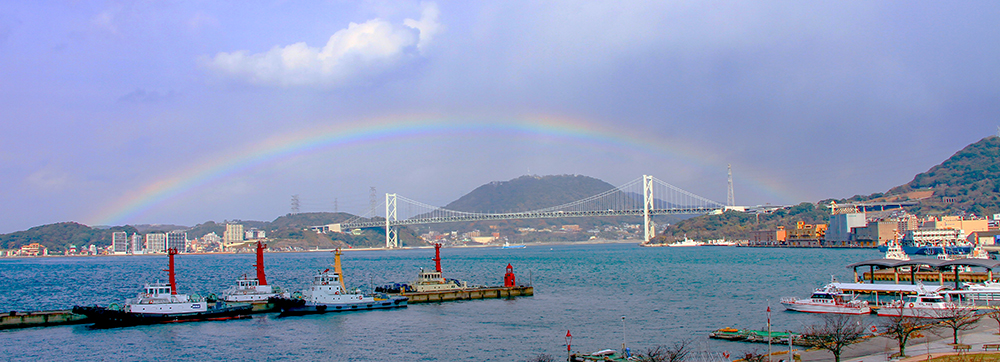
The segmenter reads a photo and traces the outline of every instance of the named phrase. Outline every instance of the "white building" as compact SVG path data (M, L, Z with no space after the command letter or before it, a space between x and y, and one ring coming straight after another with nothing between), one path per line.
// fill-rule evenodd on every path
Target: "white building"
M223 237L225 244L231 244L238 243L243 241L245 236L242 224L226 224L226 230Z
M151 253L166 253L167 239L167 234L163 233L151 233L145 235L146 252Z
M112 233L112 253L116 255L123 255L128 253L129 249L128 240L128 236L127 232L123 231L116 231Z
M142 236L138 235L137 233L133 233L130 239L130 247L129 252L133 254L144 254L145 249Z
M253 228L245 232L245 240L251 240L262 239L266 238L266 232L263 230Z

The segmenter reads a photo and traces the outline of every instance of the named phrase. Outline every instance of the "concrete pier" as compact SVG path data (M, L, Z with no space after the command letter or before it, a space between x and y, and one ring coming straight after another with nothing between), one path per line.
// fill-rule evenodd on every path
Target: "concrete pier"
M69 310L55 310L53 311L27 312L21 312L13 311L0 315L0 329L26 328L31 327L86 323L87 316L76 314Z

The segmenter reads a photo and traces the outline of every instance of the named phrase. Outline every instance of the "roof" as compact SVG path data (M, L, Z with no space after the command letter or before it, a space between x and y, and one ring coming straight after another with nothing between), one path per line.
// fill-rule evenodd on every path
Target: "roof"
M990 269L997 269L1000 265L1000 261L988 259L976 259L966 258L954 260L929 259L922 259L901 260L893 259L876 259L859 262L848 265L847 268L851 269L863 266L873 266L883 268L891 268L905 266L917 266L924 265L939 268L945 266L959 265L968 266L975 266Z
M894 284L882 284L860 283L830 283L835 287L843 291L849 291L869 293L877 292L902 293L917 294L920 288L928 292L938 292L946 288L944 286L936 285L926 285Z

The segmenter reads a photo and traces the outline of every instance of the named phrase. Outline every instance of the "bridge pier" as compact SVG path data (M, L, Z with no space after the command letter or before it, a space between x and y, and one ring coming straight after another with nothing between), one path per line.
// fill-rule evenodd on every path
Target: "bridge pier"
M653 177L648 175L643 175L643 192L644 200L643 202L644 206L643 210L644 228L644 242L648 244L655 235L655 225L651 219L651 212L655 209L653 190Z
M387 194L385 203L386 207L385 232L386 230L386 249L399 248L398 235L397 227L393 224L397 221L397 194Z

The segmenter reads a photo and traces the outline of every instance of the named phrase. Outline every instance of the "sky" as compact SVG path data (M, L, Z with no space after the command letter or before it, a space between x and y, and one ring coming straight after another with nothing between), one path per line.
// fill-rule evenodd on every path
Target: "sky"
M157 224L193 225L210 220L272 220L290 212L292 195L298 195L301 211L366 212L372 186L380 202L390 192L431 205L444 205L486 183L531 175L583 174L620 186L647 174L710 200L727 201L727 164L732 166L737 205L783 205L880 192L907 182L969 144L997 133L1000 117L1000 3L988 1L737 1L285 1L227 2L203 1L0 1L0 234L67 220L92 225Z

